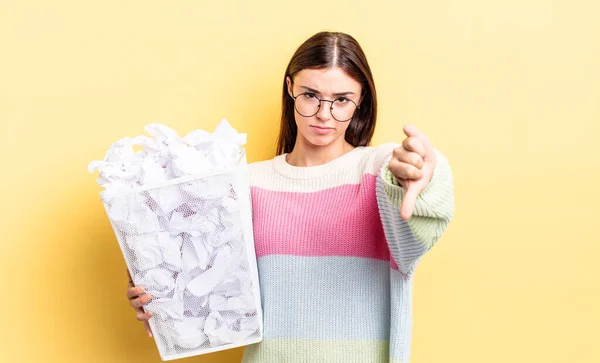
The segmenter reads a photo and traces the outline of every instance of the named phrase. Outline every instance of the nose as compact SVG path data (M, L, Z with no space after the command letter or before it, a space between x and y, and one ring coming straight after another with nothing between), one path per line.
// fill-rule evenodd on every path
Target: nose
M317 118L324 121L330 120L332 116L331 113L331 109L332 105L331 101L327 101L323 100L320 102L320 106L318 111L316 115Z

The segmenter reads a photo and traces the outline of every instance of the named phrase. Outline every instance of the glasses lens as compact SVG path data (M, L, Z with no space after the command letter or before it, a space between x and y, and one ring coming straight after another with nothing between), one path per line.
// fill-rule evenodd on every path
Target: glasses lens
M297 96L295 100L295 107L298 113L306 117L310 117L314 115L318 112L319 106L319 99L313 94L308 93L304 93Z
M352 118L357 107L355 103L348 99L344 98L339 98L333 102L332 109L332 116L338 121L343 122L348 121Z

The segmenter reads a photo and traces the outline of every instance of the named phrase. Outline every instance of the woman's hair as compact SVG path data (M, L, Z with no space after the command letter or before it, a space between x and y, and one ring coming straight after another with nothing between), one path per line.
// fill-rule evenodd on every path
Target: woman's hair
M293 81L295 75L303 69L318 69L338 67L362 85L362 101L347 129L345 136L345 140L354 146L369 146L375 129L377 108L376 92L372 74L365 55L357 41L350 35L338 32L321 32L314 35L307 40L296 50L287 67L283 82L282 111L280 132L277 143L277 155L284 153L290 153L294 147L297 135L297 126L295 122L294 107L294 99L289 96L286 80L288 76Z

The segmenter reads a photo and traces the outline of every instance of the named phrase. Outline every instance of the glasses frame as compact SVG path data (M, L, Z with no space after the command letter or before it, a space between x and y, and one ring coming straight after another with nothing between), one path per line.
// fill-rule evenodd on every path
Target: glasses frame
M306 117L311 117L316 115L319 111L323 102L331 102L330 110L331 116L338 122L348 122L352 120L356 114L356 110L360 109L360 106L358 105L352 100L347 97L342 96L337 98L333 100L322 99L318 97L315 93L311 92L304 92L295 96L291 95L294 101L294 108L301 116ZM305 115L300 112L296 105L296 101L299 96L310 94L314 96L318 101L319 99L319 104L316 112L311 115ZM355 109L352 114L350 118L346 120L339 120L334 116L333 111L333 106L334 102L343 98L351 102L355 105Z

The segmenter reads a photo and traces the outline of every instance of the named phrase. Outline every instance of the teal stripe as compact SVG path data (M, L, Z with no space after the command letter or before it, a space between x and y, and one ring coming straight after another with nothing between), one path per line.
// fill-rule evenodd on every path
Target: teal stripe
M390 356L391 362L395 361L400 362L409 362L411 349L412 327L412 279L406 281L399 271L392 270L390 274L391 294L391 319L390 323L391 327L390 336Z
M258 259L258 267L264 318L264 339L285 338L360 340L389 340L390 301L390 273L389 262L368 258L333 256L306 257L297 256L269 255Z

